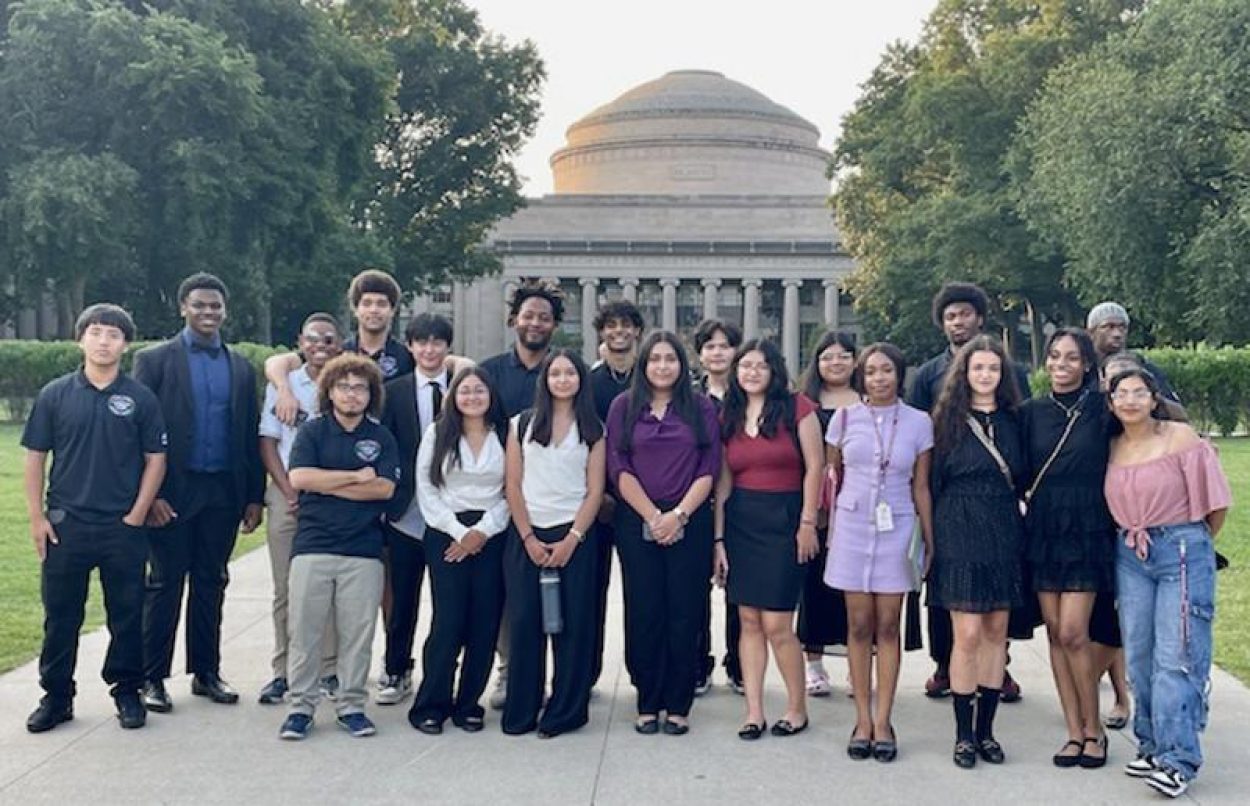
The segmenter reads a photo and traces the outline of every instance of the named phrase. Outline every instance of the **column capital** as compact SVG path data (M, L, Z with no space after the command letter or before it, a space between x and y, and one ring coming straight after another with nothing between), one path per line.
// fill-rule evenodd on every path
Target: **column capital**
M680 278L670 277L664 277L659 279L659 285L663 288L669 287L676 288L680 286L681 282Z
M758 289L762 287L763 280L759 278L746 278L741 281L743 287L750 287Z
M823 288L830 288L832 287L841 288L841 280L836 278L826 278L821 281Z
M788 288L801 288L804 282L801 278L787 278L782 280L783 287Z
M700 281L703 288L707 289L710 288L719 288L722 284L722 279L718 278L705 278Z
M595 277L581 277L578 281L582 288L595 287L599 286L599 279Z
M636 277L623 277L619 279L619 284L624 287L629 286L637 287L640 283L640 279Z

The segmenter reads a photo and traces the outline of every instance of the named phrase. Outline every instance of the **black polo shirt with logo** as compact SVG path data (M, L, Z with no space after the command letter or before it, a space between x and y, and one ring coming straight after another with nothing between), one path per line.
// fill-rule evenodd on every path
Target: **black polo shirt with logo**
M104 389L94 387L81 369L50 382L40 391L24 428L21 444L28 450L53 453L46 499L49 518L55 524L68 515L87 523L104 524L116 523L131 509L138 494L147 454L164 454L167 449L167 437L158 399L150 389L123 373Z
M391 432L375 420L365 417L353 431L346 431L332 412L308 421L299 428L291 451L289 469L308 468L337 471L355 471L371 465L378 476L398 483L400 474L398 446ZM292 554L330 554L381 559L384 539L380 518L387 506L387 500L353 501L328 494L300 491L298 524Z
M541 361L532 368L526 366L519 358L514 348L481 362L481 368L491 380L495 395L499 398L506 417L510 418L534 405L536 385L542 363Z
M414 373L416 365L411 353L404 345L392 337L388 336L382 349L375 353L366 353L360 348L357 336L352 336L344 342L343 346L345 351L353 352L370 358L377 364L383 375L384 381L389 381L402 376Z

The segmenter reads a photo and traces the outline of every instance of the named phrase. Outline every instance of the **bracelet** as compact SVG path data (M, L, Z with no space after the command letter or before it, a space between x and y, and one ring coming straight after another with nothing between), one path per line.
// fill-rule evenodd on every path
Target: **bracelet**
M715 543L723 543L725 540L724 536L717 536L713 538L714 542Z
M568 533L576 538L579 543L584 542L585 538L585 534L579 530L574 527L569 527Z
M815 516L805 516L800 518L800 525L804 525L815 526L817 522Z

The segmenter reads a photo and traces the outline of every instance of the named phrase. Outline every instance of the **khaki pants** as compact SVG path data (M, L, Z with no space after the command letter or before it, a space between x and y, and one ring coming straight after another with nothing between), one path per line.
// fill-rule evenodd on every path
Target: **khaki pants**
M274 631L274 650L272 658L273 677L288 678L288 645L289 575L293 542L297 527L297 516L289 512L285 498L276 484L271 483L266 492L267 513L266 520L267 544L271 565L274 589L272 608L272 616ZM323 641L323 658L321 676L326 677L336 674L337 634L333 620L328 620Z
M318 683L326 623L335 622L338 629L338 672L340 686L336 701L336 712L339 716L363 712L367 700L366 685L369 672L373 639L383 588L383 563L378 559L325 554L303 554L292 558L290 572L290 693L291 713L313 714L321 695Z

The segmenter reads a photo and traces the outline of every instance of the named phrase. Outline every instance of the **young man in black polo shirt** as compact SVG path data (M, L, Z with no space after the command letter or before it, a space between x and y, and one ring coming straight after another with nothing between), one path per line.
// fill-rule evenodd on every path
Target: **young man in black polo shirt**
M948 341L947 349L925 362L913 375L907 404L930 413L939 397L947 369L957 350L983 331L989 306L988 296L979 286L969 283L952 282L944 284L934 298L931 311L934 324L941 328ZM926 696L940 698L950 695L949 664L953 641L953 632L949 612L940 608L928 607L929 652L935 664L935 671L925 684ZM1004 703L1018 702L1022 696L1019 685L1005 670L1001 696ZM1030 397L1030 389L1027 368L1013 362L1012 370L1022 398ZM918 606L909 605L909 613L918 613Z
M513 328L516 338L513 348L482 362L481 367L490 379L495 393L499 398L506 416L510 418L533 405L539 369L548 352L555 331L564 318L564 297L557 288L541 283L527 283L516 290L509 302L508 325ZM502 623L498 640L499 672L489 702L492 709L501 710L506 702L508 623L506 618Z
M395 439L377 420L383 401L382 373L371 360L350 353L329 361L318 379L318 407L320 415L301 426L290 454L289 480L299 492L299 515L290 568L290 712L279 733L283 739L303 739L308 735L321 694L319 682L323 654L321 645L327 620L334 619L340 636L337 654L340 685L335 701L338 724L354 736L369 736L377 731L364 712L373 637L383 588L383 535L381 518L401 476Z
M31 733L47 731L73 718L74 676L79 637L91 570L98 567L111 639L101 676L110 685L122 728L142 728L147 716L139 695L144 679L142 621L147 544L143 525L165 474L166 433L159 404L152 392L120 371L121 359L136 330L130 316L116 305L98 304L83 310L74 330L84 357L83 368L49 383L40 392L24 429L22 443L26 450L25 494L34 547L41 561L41 583L46 629L40 659L40 684L46 693L26 724ZM44 471L49 451L54 455L44 510Z

